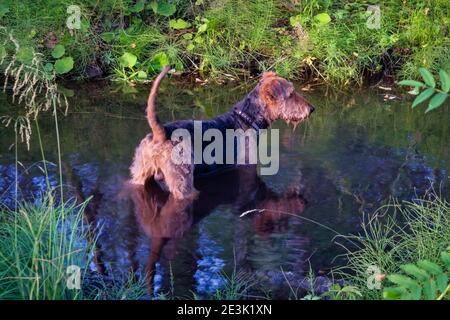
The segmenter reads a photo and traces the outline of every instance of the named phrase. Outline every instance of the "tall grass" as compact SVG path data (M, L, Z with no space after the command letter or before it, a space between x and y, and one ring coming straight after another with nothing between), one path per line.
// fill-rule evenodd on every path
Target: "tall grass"
M346 266L335 270L336 275L342 277L357 286L365 299L382 299L382 290L374 290L369 288L367 284L369 266L376 266L384 275L398 272L401 264L412 263L424 259L440 264L440 252L444 251L450 243L450 203L444 198L434 193L430 193L423 198L412 201L405 201L400 203L396 201L380 208L375 214L362 224L362 231L360 235L347 237L353 242L358 244L358 248L350 247L344 242L344 246L348 250L346 256L348 262Z
M24 203L19 205L15 211L9 210L5 208L1 210L0 233L0 299L76 299L81 297L80 290L69 289L67 285L67 267L73 265L79 266L82 270L88 264L91 247L84 239L82 223L83 212L86 202L79 205L70 202L63 204L55 205L54 198L51 194L47 194L39 204Z

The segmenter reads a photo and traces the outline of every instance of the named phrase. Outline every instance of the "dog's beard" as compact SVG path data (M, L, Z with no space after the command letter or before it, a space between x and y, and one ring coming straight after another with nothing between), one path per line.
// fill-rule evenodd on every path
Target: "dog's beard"
M302 120L287 120L288 125L291 125L291 123L293 127L293 131L294 133L297 127L301 121Z

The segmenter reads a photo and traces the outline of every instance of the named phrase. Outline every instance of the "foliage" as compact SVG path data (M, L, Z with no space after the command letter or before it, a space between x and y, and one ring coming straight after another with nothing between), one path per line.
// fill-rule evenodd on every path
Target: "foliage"
M434 264L441 264L441 253L450 237L450 203L431 192L427 197L410 202L406 201L400 204L395 202L380 208L371 219L363 224L363 232L357 236L344 238L351 241L346 247L348 251L346 255L348 261L346 265L335 270L336 274L351 282L361 292L364 299L381 299L384 291L367 287L367 272L370 265L379 268L381 274L394 275L402 269L409 275L413 268L415 273L419 272L412 266L412 262L420 261L416 267L432 274L432 278L437 282L438 268L433 268ZM387 277L392 282L403 286L416 288L414 293L409 290L405 293L399 291L403 289L388 290L388 297L394 297L398 294L403 294L405 298L413 298L419 295L416 285L417 279L412 282L407 280L404 275ZM356 250L350 250L350 244L358 246ZM442 291L442 284L438 288ZM444 282L442 276L440 282ZM421 282L419 287L425 283Z
M439 70L439 75L441 87L440 89L436 89L436 82L432 74L428 69L424 68L419 69L421 75L424 82L417 81L413 80L403 80L399 82L399 85L406 86L415 87L410 93L417 95L412 105L412 109L429 99L428 107L425 112L426 113L433 110L438 108L445 102L449 95L450 85L450 77L446 71L442 69ZM420 92L421 88L424 91Z
M385 288L384 287L383 296L386 299L418 300L423 299L429 300L442 299L450 289L450 285L448 284L450 268L450 245L446 251L441 252L441 261L444 265L445 271L437 264L428 260L421 260L414 264L404 264L399 267L403 272L403 274L392 274L387 276L387 279L392 283L398 286L395 287Z
M66 0L48 1L22 1L4 0L0 9L2 24L21 37L20 41L44 55L48 63L55 64L52 48L56 45L63 45L66 57L73 58L73 69L68 70L71 64L68 58L64 60L65 68L59 69L66 76L88 77L98 73L110 74L113 78L131 83L144 81L160 70L152 64L158 54L165 54L170 63L178 70L199 72L203 77L218 79L237 77L272 69L292 79L318 80L342 86L354 83L362 84L365 78L391 74L414 79L418 76L417 67L424 66L434 73L441 69L449 71L450 65L448 53L450 46L446 33L449 27L449 20L445 13L450 9L450 3L445 0L438 0L433 2L388 0L380 4L382 13L380 29L368 29L366 24L371 15L367 9L370 2L325 1L233 0L190 1L186 0L123 0L87 1L80 5L81 13L81 29L70 30L66 27L67 7L71 2ZM137 62L133 69L121 69L119 61L125 52L137 56Z

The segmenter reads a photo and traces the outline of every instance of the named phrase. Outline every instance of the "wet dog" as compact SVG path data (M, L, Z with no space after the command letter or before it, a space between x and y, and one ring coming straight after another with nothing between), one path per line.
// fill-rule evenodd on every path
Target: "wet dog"
M177 164L172 159L174 148L181 140L171 140L172 134L175 130L181 128L186 129L193 137L194 133L194 120L177 121L162 125L156 114L156 96L161 81L170 70L170 66L166 66L154 81L148 100L147 109L147 119L152 132L145 137L137 148L131 169L131 184L144 185L149 178L154 180L177 199L195 198L197 194L194 184L194 174L206 174L216 171L218 166L204 163L194 165L193 161ZM272 72L265 72L254 89L252 90L228 112L210 120L202 121L201 125L203 131L213 128L218 130L225 135L225 131L229 129L241 129L245 131L249 129L259 130L269 128L275 120L281 119L296 126L300 122L308 118L315 108L296 91L292 83Z

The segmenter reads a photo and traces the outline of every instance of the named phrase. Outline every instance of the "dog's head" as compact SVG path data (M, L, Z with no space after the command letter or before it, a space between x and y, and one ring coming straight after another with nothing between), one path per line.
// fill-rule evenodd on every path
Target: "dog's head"
M264 103L266 107L266 113L270 120L273 121L281 119L287 122L293 122L295 125L308 118L315 108L303 97L295 91L295 89L292 83L272 72L264 72L258 85L259 87L259 97Z

